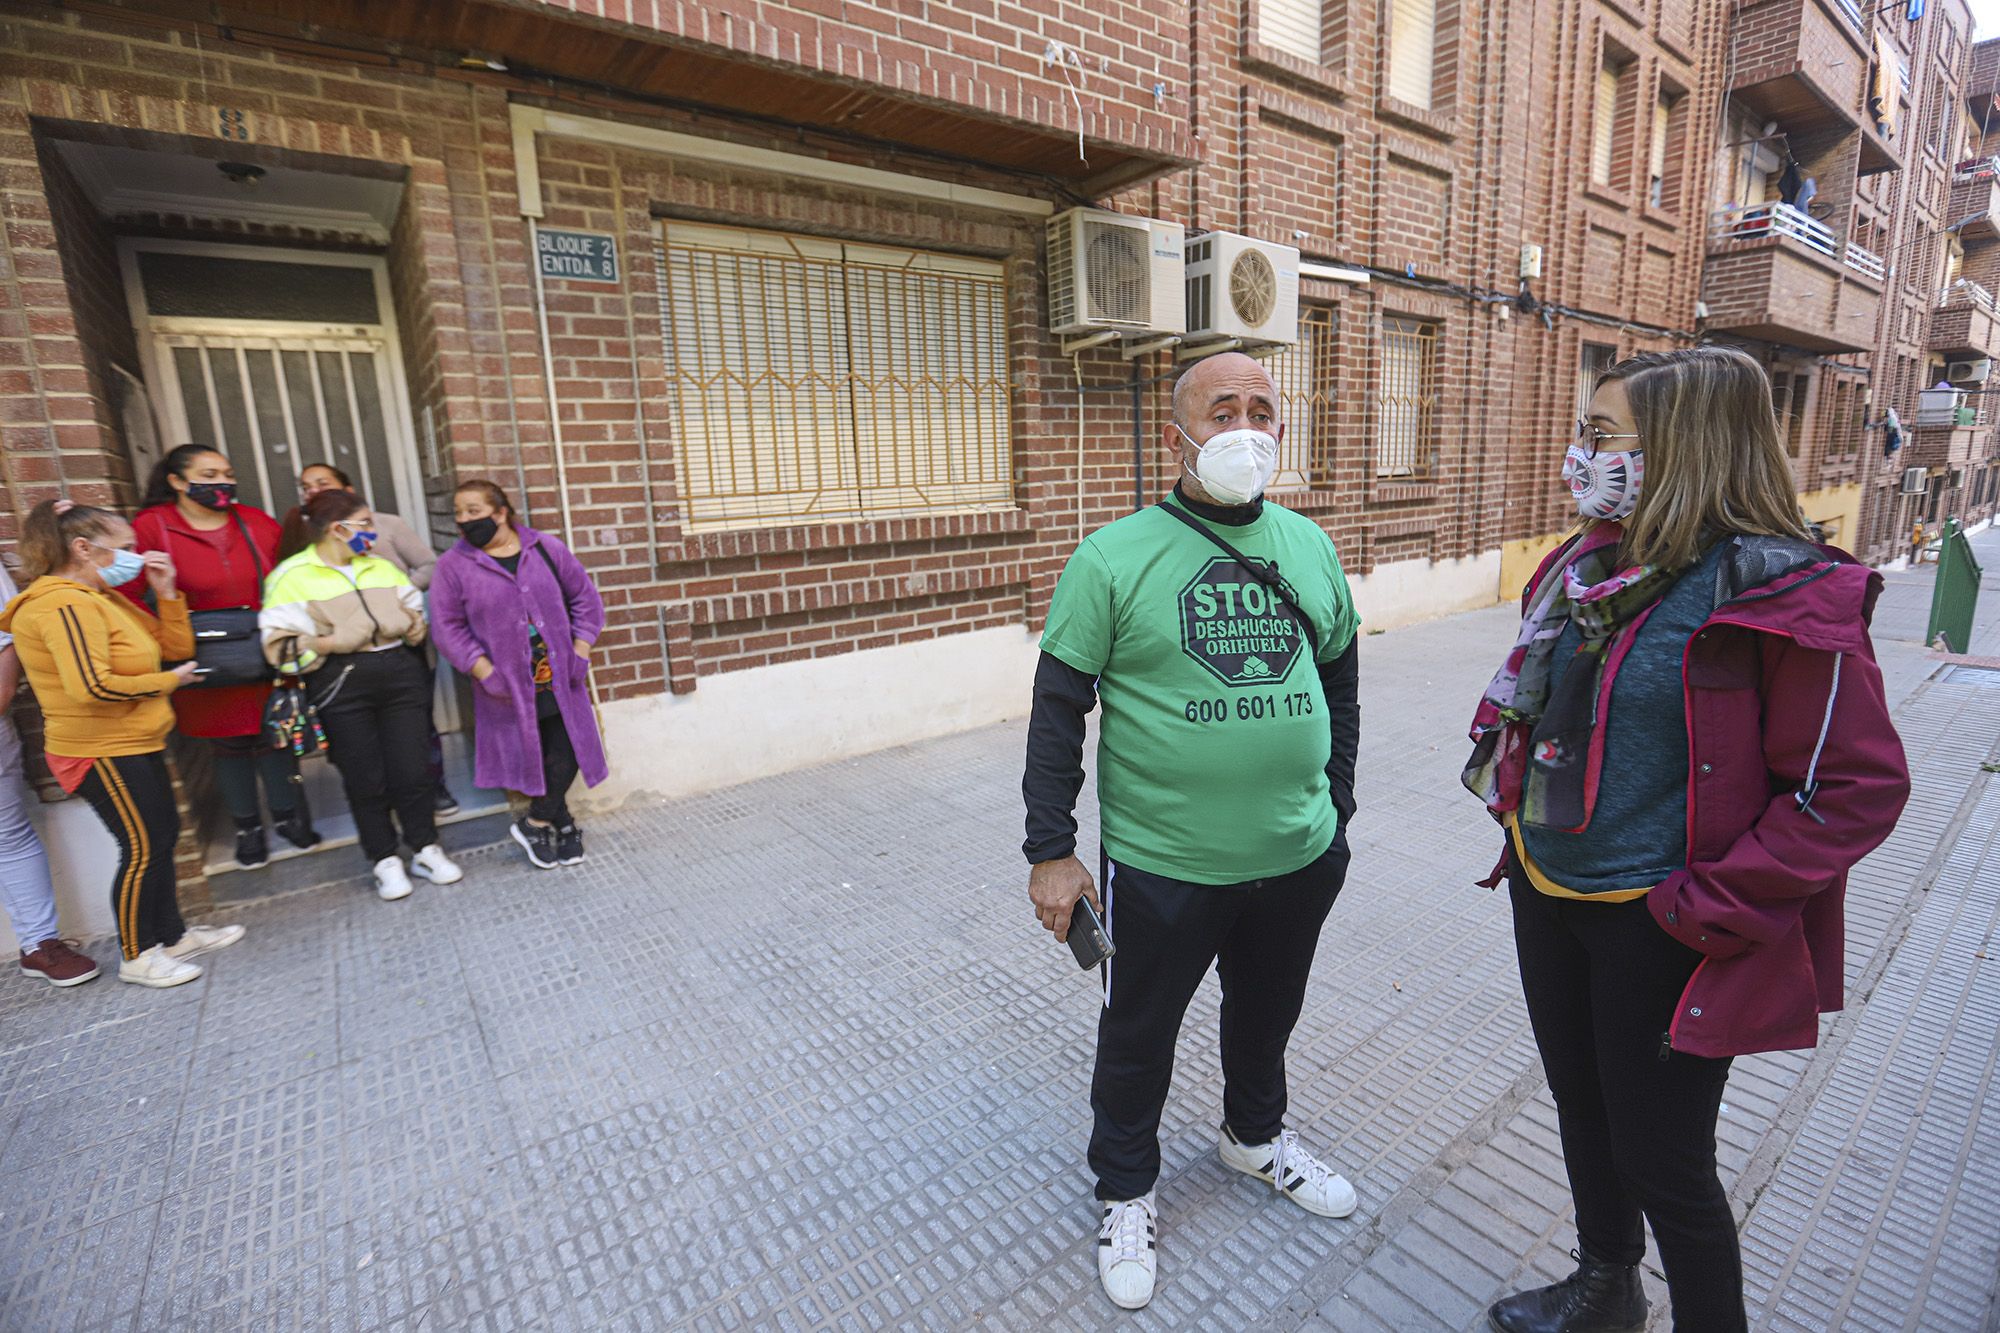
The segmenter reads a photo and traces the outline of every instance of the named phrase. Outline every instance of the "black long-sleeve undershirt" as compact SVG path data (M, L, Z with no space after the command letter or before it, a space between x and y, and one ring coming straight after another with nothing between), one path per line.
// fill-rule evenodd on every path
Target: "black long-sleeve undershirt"
M1044 651L1040 656L1035 680L1022 788L1026 806L1026 835L1022 850L1030 864L1056 860L1075 854L1077 826L1073 810L1084 779L1083 762L1087 714L1097 705L1096 679ZM1341 828L1345 828L1355 812L1354 789L1359 736L1358 643L1351 643L1341 655L1317 667L1330 718L1331 754L1326 770Z

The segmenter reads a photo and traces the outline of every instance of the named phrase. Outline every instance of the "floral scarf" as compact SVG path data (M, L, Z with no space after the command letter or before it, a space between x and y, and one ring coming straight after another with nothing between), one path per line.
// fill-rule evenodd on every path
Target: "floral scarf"
M1523 823L1572 832L1587 827L1594 807L1596 762L1608 718L1609 697L1603 688L1613 642L1622 631L1636 629L1675 581L1678 573L1649 565L1617 569L1614 564L1622 528L1602 523L1561 555L1530 595L1517 641L1483 696L1469 735L1476 745L1461 781L1499 817L1512 813ZM1574 624L1584 639L1576 660L1556 680L1556 647L1565 629Z

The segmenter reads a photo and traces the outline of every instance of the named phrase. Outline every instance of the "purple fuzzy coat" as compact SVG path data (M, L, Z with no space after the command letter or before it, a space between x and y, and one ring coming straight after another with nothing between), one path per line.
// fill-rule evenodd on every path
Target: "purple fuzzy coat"
M529 627L532 623L548 645L556 698L585 782L594 787L609 774L588 691L588 664L575 654L572 639L594 643L605 624L603 602L580 561L556 538L522 527L516 531L524 549L514 575L491 556L461 539L439 558L428 593L433 643L454 668L467 675L482 654L494 664L494 673L475 685L475 784L481 788L508 788L533 797L545 793L531 666Z

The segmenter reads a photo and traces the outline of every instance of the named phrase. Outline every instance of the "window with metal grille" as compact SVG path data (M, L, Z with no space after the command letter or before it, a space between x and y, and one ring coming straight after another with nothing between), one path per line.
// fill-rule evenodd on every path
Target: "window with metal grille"
M1421 478L1429 474L1435 455L1438 325L1434 322L1384 315L1375 469L1378 478Z
M1297 342L1270 357L1265 364L1279 392L1281 419L1286 430L1280 444L1278 469L1268 490L1275 492L1309 490L1315 483L1316 471L1332 456L1335 403L1337 314L1332 306L1302 306Z
M1581 347L1576 388L1576 416L1579 421L1589 417L1589 407L1600 378L1617 360L1616 346L1586 342Z
M1323 17L1321 0L1262 0L1259 6L1257 41L1315 65L1323 61Z
M1437 0L1391 0L1386 83L1389 95L1401 102L1426 110L1433 109L1436 65L1437 23Z
M681 495L693 530L771 526L1010 507L1013 503L1004 270L998 262L892 247L670 221L662 224L660 255L663 338Z

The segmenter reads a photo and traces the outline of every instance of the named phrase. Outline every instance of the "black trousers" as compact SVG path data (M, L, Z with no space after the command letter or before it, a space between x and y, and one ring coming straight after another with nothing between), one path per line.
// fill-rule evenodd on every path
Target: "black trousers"
M563 828L571 826L572 818L566 802L566 793L578 775L580 766L561 714L552 710L549 714L538 719L538 726L545 790L543 795L530 798L527 815L533 820Z
M1658 928L1644 902L1606 903L1559 899L1537 892L1517 869L1510 879L1517 947L1527 1008L1555 1101L1582 1251L1602 1263L1637 1264L1644 1254L1644 1221L1651 1224L1669 1287L1676 1329L1720 1333L1746 1328L1739 1242L1731 1208L1717 1174L1715 1131L1730 1062L1673 1051L1661 1059L1663 1039L1700 956Z
M260 776L273 820L281 822L291 814L298 801L300 777L295 756L288 750L278 750L264 743L261 734L211 738L210 742L216 786L226 808L239 827L263 822L257 790Z
M1104 966L1105 993L1091 1094L1094 1125L1088 1153L1100 1200L1136 1199L1154 1187L1160 1168L1158 1128L1171 1081L1175 1046L1187 1006L1213 963L1223 988L1220 1020L1225 1124L1245 1143L1269 1142L1280 1133L1287 1104L1284 1051L1301 1009L1320 930L1344 882L1349 858L1344 835L1321 858L1287 875L1227 886L1189 884L1101 858L1100 889L1116 954Z
M112 887L112 901L123 957L129 961L153 946L177 944L185 928L177 903L174 860L180 820L163 750L145 754L97 759L77 790L108 828L120 849L119 868Z
M415 851L435 842L434 785L428 762L427 719L431 703L429 678L419 659L407 651L391 650L330 656L310 686L356 824L362 851L370 864L396 854L399 840Z

